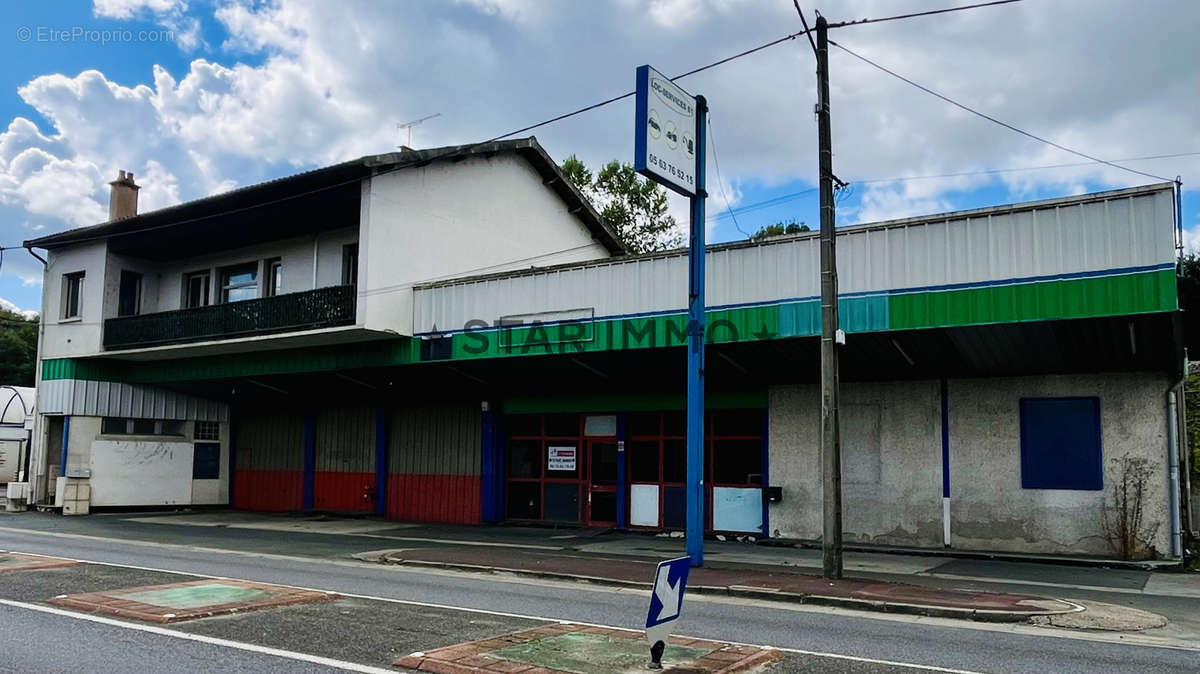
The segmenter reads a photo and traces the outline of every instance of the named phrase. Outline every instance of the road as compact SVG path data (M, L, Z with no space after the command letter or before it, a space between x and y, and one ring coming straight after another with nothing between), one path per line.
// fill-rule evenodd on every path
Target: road
M687 599L680 631L690 636L794 649L781 671L897 672L928 671L930 667L970 672L1195 672L1200 666L1200 651L1095 641L1089 635L1025 626L994 626L697 596ZM509 621L566 620L637 629L645 611L646 593L638 591L384 567L353 562L192 549L0 530L0 549L137 567L144 573L159 570L234 578L336 591L401 615L417 609L499 621L485 626L498 634ZM0 644L6 655L3 666L22 671L78 671L90 669L154 671L301 670L316 664L282 661L272 656L152 634L4 605ZM12 599L9 584L0 581L0 598ZM405 637L418 648L423 636L419 630ZM299 645L317 647L317 637L297 639ZM234 634L244 641L255 642L257 634ZM454 611L441 607L476 609L485 613ZM35 588L32 595L45 597L45 588ZM376 658L373 665L385 665L387 658ZM269 635L257 640L269 646ZM357 656L360 663L374 656Z

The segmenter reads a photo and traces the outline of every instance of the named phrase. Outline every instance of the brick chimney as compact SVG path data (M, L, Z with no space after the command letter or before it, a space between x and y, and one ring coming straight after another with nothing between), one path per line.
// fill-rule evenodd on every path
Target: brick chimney
M134 183L134 175L123 170L119 170L119 178L109 183L111 187L109 213L109 222L135 216L137 212L138 191L140 187Z

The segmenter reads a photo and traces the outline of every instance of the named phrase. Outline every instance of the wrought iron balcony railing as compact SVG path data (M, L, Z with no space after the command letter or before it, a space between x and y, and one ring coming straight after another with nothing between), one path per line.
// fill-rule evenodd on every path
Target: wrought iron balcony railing
M104 321L104 348L119 349L162 345L331 327L353 324L356 318L356 285L342 285L269 297L187 309L108 319Z

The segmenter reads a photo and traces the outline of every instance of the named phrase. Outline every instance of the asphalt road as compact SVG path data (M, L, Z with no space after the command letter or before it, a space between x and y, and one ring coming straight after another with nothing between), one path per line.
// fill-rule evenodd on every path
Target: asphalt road
M829 659L810 654L798 654L785 663L784 671L908 671L898 663L980 672L1194 672L1200 669L1200 652L1015 633L1003 628L995 630L950 626L926 619L883 620L873 615L831 611L799 611L767 604L696 599L686 601L680 631L692 636L886 661L895 665ZM647 604L644 592L506 581L482 577L407 571L394 568L306 559L285 559L0 531L0 549L301 586L352 594L537 617L639 628ZM51 646L64 643L52 620L41 615L20 617L0 623L4 649L13 648L22 655L6 662L38 663ZM118 641L103 638L101 629L87 651L72 645L69 650L95 658L129 659L129 651ZM172 656L161 661L150 659L151 671L172 671L170 667L187 663ZM127 640L156 652L152 643L140 635ZM27 640L21 635L40 625L43 629L33 629L45 641ZM269 670L269 665L248 665L248 669ZM44 666L22 671L46 671ZM63 669L81 671L64 663Z

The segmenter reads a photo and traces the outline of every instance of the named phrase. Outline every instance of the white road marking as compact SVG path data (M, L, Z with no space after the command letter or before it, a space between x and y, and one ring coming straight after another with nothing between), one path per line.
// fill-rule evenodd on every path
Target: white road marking
M163 636L187 640L260 654L278 657L320 665L343 670L368 674L395 674L395 670L388 669L287 650L235 641L148 625L127 622L99 616L79 613L41 605L5 599L0 599L0 605L23 609Z
M1200 652L1200 646L1190 639L1150 636L1138 633L1085 631L1017 623L995 623L968 621L959 619L870 612L852 609L715 595L692 594L684 601L720 603L794 612L831 614L862 619L930 625L947 628L1009 633L1024 636L1057 638L1165 649ZM650 595L650 588L611 587L545 579L532 579L491 573L454 571L433 568L351 562L333 559L250 552L55 532L47 532L18 528L0 527L0 531L150 547L198 551L256 558L267 558L311 564L331 564L356 568L375 567L392 572L461 577L467 575L482 581L554 587L584 592ZM336 593L346 597L502 617L620 629L628 628L514 613L344 592L322 588L298 587L305 590ZM86 563L221 580L238 580L231 577L122 563L75 559ZM740 643L791 652L785 647Z

